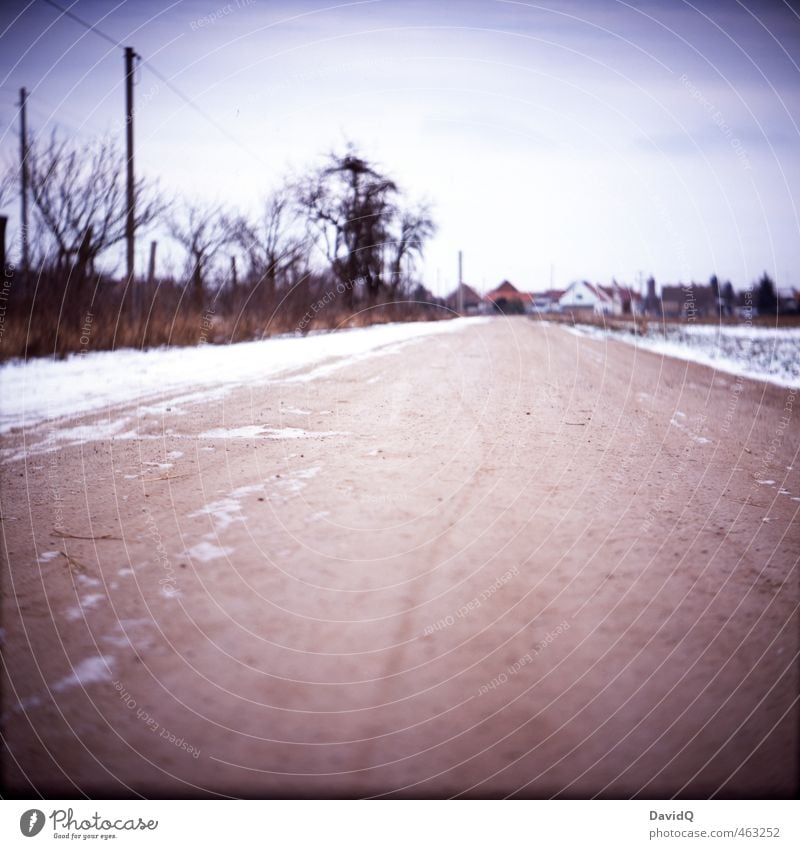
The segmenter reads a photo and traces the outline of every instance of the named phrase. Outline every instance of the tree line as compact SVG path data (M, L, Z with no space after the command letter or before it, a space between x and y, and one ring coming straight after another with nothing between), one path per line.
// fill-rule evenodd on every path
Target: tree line
M185 344L207 339L209 314L215 323L214 341L229 341L321 326L414 318L445 317L443 312L413 296L424 291L418 280L419 262L436 228L429 205L410 200L397 182L351 144L330 154L299 177L288 177L262 199L258 214L249 216L222 204L168 197L157 182L141 176L134 184L137 242L158 227L178 246L184 262L178 274L149 274L128 284L101 268L125 242L127 215L124 154L111 140L101 139L82 145L54 131L46 140L31 143L26 159L33 226L29 234L30 260L26 277L14 268L17 328L4 336L3 357L75 350L73 323L89 311L94 316L92 348L126 345ZM0 184L4 206L20 190L18 169L7 169ZM329 293L323 310L314 310L309 321L309 308Z

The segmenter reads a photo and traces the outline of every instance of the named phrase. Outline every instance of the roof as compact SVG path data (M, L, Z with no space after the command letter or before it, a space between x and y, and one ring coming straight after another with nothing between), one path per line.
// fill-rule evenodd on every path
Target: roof
M601 301L607 301L611 300L611 295L609 291L604 290L604 288L586 281L580 281L580 282L569 287L570 288L575 285L580 285L581 282Z
M511 283L505 279L500 285L486 295L486 299L492 302L502 299L511 300L518 300L524 302L530 302L533 296L529 293L521 292Z
M532 299L556 301L564 294L565 290L551 289L543 291L529 293Z
M597 287L612 298L617 297L623 302L630 301L636 301L641 300L641 294L630 287L621 285L614 281L612 286L603 286Z
M464 283L460 283L460 289L462 293L464 304L473 303L480 303L482 300L481 296L471 287ZM459 286L453 292L446 297L446 302L455 304L457 302L459 293Z

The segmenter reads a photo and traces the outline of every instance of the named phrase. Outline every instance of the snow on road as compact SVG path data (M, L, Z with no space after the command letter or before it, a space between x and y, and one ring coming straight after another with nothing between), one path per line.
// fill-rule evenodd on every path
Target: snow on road
M0 433L7 433L13 428L34 426L48 420L103 410L109 407L162 397L174 392L185 393L147 408L153 414L173 406L198 402L221 396L237 386L279 377L314 378L326 375L350 363L378 354L391 353L419 338L455 332L484 319L472 318L447 321L386 324L357 329L312 334L306 337L282 337L223 346L209 345L199 347L144 350L123 350L72 355L63 360L43 359L9 363L0 368Z

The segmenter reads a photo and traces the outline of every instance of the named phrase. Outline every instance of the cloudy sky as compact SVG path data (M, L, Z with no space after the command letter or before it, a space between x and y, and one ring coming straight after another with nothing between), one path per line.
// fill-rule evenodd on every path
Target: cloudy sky
M426 253L425 280L440 293L454 285L458 249L464 250L466 280L484 291L506 277L526 291L565 285L573 279L637 281L640 274L654 274L659 282L707 280L712 271L742 287L767 270L783 285L800 286L800 137L800 6L784 2L567 0L538 3L503 0L371 0L326 4L316 0L179 0L175 2L62 0L72 11L120 43L131 45L209 117L195 111L143 66L136 77L137 168L176 193L256 210L259 198L293 168L297 172L349 139L392 174L411 195L431 201L440 231ZM0 152L11 163L18 145L17 89L29 89L29 123L37 134L54 124L82 139L120 131L123 111L123 62L121 50L44 2L4 1L0 15ZM14 228L18 205L13 197L4 210Z

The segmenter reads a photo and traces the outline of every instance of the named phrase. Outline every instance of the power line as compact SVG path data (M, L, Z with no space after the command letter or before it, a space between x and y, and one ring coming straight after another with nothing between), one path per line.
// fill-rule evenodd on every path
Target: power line
M262 164L266 164L257 153L245 145L178 88L174 83L147 60L138 54L135 55L139 63L145 67L180 99L195 111L225 137ZM125 51L125 46L109 35L53 0L42 0L47 4L56 9L82 26L120 49Z
M262 164L266 164L259 155L244 144L217 121L203 110L193 101L179 90L166 76L161 73L150 63L141 57L139 57L141 64L149 69L149 71L161 81L178 97L191 107L230 141L239 147Z
M124 50L124 46L94 25L87 22L75 14L69 9L63 7L52 0L44 0L44 2L58 10L63 14L117 47Z

